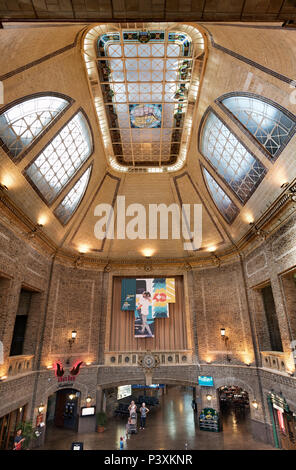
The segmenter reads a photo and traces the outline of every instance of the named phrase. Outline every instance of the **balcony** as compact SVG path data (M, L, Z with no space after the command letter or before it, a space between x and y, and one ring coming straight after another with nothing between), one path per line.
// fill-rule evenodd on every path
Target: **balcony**
M287 360L289 356L289 354L288 353L273 351L261 351L261 355L262 365L263 368L275 370L281 372L288 373L290 372L287 367Z
M16 376L17 375L26 373L32 371L33 367L33 363L34 355L21 355L17 356L10 356L5 363L6 367L6 371L5 375L8 377Z
M138 352L105 352L105 365L108 366L139 366L138 362L140 358L144 356L147 352L143 351L143 352L136 351ZM165 351L150 351L148 353L158 357L159 361L159 365L185 365L192 364L192 351L184 350L186 351L175 351L171 352Z

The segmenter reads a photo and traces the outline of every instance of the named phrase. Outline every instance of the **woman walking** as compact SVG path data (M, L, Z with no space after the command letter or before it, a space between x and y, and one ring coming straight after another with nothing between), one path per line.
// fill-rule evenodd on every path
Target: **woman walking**
M140 429L145 429L146 419L147 414L149 411L150 410L146 407L145 403L142 403L142 405L140 409Z

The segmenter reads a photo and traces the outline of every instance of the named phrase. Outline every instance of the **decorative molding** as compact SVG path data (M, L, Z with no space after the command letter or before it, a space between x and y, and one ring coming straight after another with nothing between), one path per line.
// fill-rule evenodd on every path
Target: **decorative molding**
M85 28L84 28L77 32L75 37L74 42L55 51L42 57L27 64L0 76L0 81L4 81L33 67L40 64L41 63L59 55L77 46L79 36L80 34Z
M178 188L177 180L186 176L189 180L194 190L198 197L201 201L205 209L216 229L220 236L221 236L222 240L221 242L217 243L217 245L221 245L225 243L225 239L220 229L216 223L207 207L207 204L205 204L204 200L201 195L193 181L191 177L187 171L186 171L177 176L174 176L173 179L174 184L177 194L180 205L182 208L183 202L179 187ZM205 248L199 248L192 251L204 251L207 249Z
M284 82L288 84L294 83L295 80L285 76L286 75L281 74L250 59L227 48L216 43L214 39L212 34L204 24L200 24L207 32L209 36L212 47L241 61L255 68Z

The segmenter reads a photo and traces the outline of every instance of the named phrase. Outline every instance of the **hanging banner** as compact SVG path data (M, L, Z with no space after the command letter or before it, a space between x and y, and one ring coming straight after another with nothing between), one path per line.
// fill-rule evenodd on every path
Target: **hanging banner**
M169 303L175 303L175 278L140 278L138 279L122 279L121 290L121 311L128 311L132 310L135 312L134 333L135 337L139 338L154 337L154 320L158 318L169 318Z
M153 287L153 318L168 318L169 315L167 299L166 282L166 278L162 278L158 279L153 279L152 283Z
M170 303L175 303L175 279L173 278L166 278L166 290L167 302Z
M121 288L121 310L125 311L128 310L135 310L136 306L136 279L122 279Z
M149 291L145 291L141 294L137 294L136 299L135 322L135 338L141 338L154 337L154 319L152 315L152 303L151 294Z

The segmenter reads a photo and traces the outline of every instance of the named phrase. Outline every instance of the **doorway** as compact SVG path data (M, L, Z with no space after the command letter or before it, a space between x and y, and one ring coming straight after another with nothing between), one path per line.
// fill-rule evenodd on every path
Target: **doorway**
M227 429L231 434L244 434L251 433L250 407L249 394L239 386L231 385L229 386L223 386L218 389L218 394L220 405L220 413L223 427L223 431Z
M27 409L27 405L25 405L11 412L0 418L0 450L10 450L13 448L13 444L17 429L19 424L23 423L26 418Z
M79 417L78 413L80 405L80 392L74 389L66 388L56 392L48 398L46 421L47 426L68 429L73 431L77 431L78 427L78 423Z

